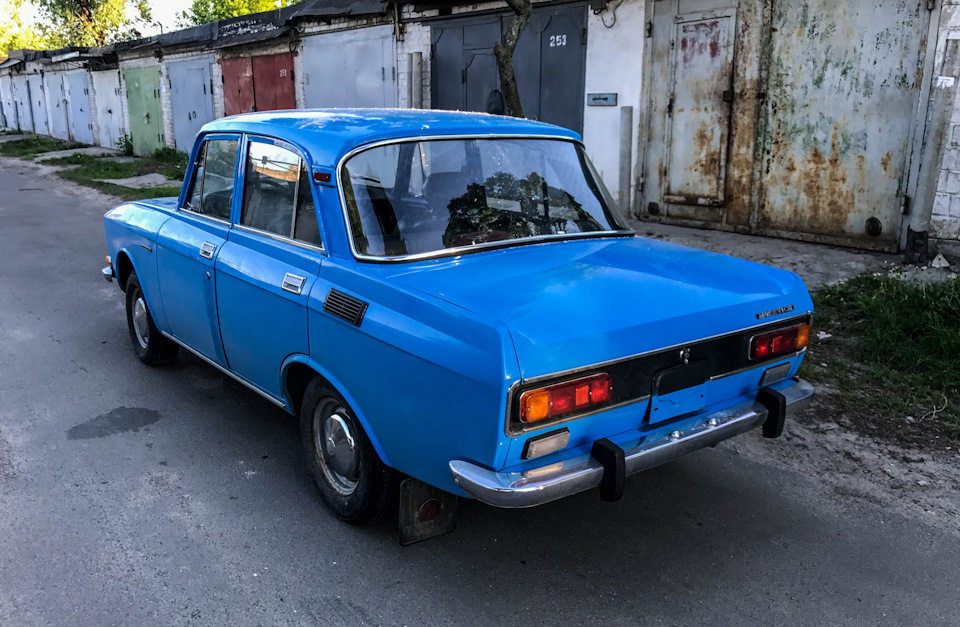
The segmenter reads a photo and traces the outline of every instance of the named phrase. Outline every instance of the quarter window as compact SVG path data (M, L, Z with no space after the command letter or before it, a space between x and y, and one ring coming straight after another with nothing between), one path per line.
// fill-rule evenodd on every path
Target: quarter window
M252 228L319 246L320 240L316 214L306 167L299 155L288 149L271 144L256 141L249 143L245 177L243 206L241 224Z
M237 139L212 139L204 142L198 157L190 192L185 208L194 212L229 221L233 194L238 144Z

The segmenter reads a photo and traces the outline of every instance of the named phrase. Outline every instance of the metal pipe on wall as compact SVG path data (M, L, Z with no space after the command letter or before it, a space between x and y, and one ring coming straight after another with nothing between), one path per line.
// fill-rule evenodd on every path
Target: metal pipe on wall
M410 86L411 101L412 103L411 108L422 109L423 105L422 89L423 85L423 79L422 52L413 52L412 56Z
M619 189L618 198L621 210L630 215L631 186L632 146L633 106L623 106L620 110L620 134Z

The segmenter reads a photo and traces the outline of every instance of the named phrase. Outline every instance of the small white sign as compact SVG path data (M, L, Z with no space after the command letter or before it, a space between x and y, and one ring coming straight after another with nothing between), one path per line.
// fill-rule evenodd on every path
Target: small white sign
M938 76L936 79L936 88L948 88L953 86L955 82L955 78L951 76Z

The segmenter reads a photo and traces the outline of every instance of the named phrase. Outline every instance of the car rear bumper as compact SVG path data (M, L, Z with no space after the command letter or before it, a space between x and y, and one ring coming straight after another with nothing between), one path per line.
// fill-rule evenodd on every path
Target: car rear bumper
M608 456L586 455L518 472L496 472L466 461L456 460L450 462L451 473L458 486L478 500L497 507L520 508L543 504L612 482L621 485L623 477L651 468L764 425L764 434L775 438L787 414L806 408L814 393L813 385L798 379L772 393L780 402L772 402L763 393L754 401L748 401L720 411L699 416L693 423L684 423L684 429L658 433L632 440L628 447L606 444L622 450L622 463L610 464ZM623 473L617 477L611 477L611 473Z

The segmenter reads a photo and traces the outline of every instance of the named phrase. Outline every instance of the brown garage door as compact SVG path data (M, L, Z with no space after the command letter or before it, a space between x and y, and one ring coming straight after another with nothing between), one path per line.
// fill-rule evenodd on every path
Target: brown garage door
M293 53L281 54L220 60L223 76L225 115L231 115L254 111L265 111L283 109L292 109L296 107L293 70Z

